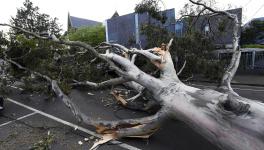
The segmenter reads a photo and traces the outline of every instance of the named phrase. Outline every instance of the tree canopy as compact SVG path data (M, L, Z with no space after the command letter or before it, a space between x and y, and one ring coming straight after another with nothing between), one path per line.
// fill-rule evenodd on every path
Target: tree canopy
M34 5L30 0L25 0L23 3L23 7L17 9L17 13L16 16L11 18L11 24L15 26L23 28L29 31L37 33L48 32L57 36L58 36L62 33L60 33L62 30L60 26L57 21L59 20L55 17L55 18L50 17L50 15L43 13L39 12L39 7L35 6ZM14 28L12 32L16 35L21 33L22 32L15 29Z
M93 46L96 46L101 43L105 41L105 27L101 25L95 25L97 26L93 26L83 27L76 30L72 29L69 33L68 36L70 40L76 41L80 41L85 42Z
M249 27L246 27L242 32L241 39L241 43L242 45L247 44L256 44L258 40L263 39L264 39L264 21L256 20L252 21L249 25Z

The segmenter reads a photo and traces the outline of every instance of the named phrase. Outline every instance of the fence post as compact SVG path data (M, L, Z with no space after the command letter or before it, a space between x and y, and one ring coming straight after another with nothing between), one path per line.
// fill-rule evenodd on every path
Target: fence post
M254 69L255 63L255 57L256 51L254 49L252 52L252 65L251 69Z

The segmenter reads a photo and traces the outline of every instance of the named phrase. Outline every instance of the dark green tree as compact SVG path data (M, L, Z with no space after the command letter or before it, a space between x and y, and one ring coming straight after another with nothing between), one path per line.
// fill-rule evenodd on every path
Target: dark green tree
M4 96L8 93L7 82L8 82L6 77L7 77L6 73L7 71L8 65L3 59L3 50L9 45L9 41L6 38L3 32L1 30L0 32L0 97Z
M166 14L161 11L161 6L160 8L159 2L163 3L162 2L161 0L143 0L138 4L136 5L135 9L134 9L136 13L143 13L147 12L150 16L158 20L162 23L165 23L167 19Z
M242 31L241 36L241 45L250 44L255 44L256 42L256 40L260 39L264 39L264 21L256 20L254 21L252 21L246 29Z
M206 14L209 11L205 11L199 6L190 4L186 4L182 10L181 9L181 14L187 17L183 17L185 24L185 32L182 37L178 37L173 33L169 32L161 26L149 24L145 24L141 25L141 34L145 35L148 42L147 48L155 47L159 47L163 43L165 43L171 39L169 38L174 38L174 41L170 52L171 52L175 66L175 68L179 70L184 63L184 61L187 61L186 67L181 75L182 76L190 77L193 74L201 74L214 80L220 78L223 72L222 62L216 60L212 60L212 53L211 53L214 49L212 42L212 38L205 35L194 30L194 28L197 18L191 16L197 16ZM149 12L150 16L161 22L161 23L167 19L160 16L161 7L159 5L160 0L142 0L137 6L136 4L135 12L140 13ZM141 66L143 70L149 72L153 71L155 67L149 63L145 62L143 58L137 62L139 66ZM214 5L214 1L210 0L207 4Z
M48 14L42 13L39 12L39 7L33 5L33 3L29 0L25 0L24 4L23 2L23 7L17 9L17 13L16 16L11 18L11 24L15 26L20 27L32 32L37 33L48 32L57 36L59 36L61 31L62 30L60 26L57 22L58 20L55 16L55 18L50 17ZM21 32L17 30L12 29L12 33L16 35L20 34Z

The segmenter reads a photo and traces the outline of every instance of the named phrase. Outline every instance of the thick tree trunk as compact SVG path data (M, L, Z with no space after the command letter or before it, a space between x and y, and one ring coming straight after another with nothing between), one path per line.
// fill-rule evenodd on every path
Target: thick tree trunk
M161 88L161 89L156 96L164 102L163 105L168 107L173 116L189 125L191 127L196 131L203 135L207 139L218 146L223 149L246 150L260 150L264 148L264 104L259 102L243 98L235 95L231 96L212 90L202 90L187 86L183 84L179 84L171 82L167 85L169 86ZM231 98L238 101L242 103L246 103L250 105L250 109L246 112L239 112L236 110L229 109L228 106L224 106L223 102L228 100Z

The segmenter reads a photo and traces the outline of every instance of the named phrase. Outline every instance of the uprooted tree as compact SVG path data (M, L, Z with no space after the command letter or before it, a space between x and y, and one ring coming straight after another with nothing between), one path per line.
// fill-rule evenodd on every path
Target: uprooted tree
M74 85L84 85L95 89L119 84L123 84L138 91L138 94L131 98L126 99L114 92L115 97L122 102L125 107L146 110L155 105L159 105L160 109L154 115L136 119L129 119L114 121L105 121L93 119L80 111L70 98L61 89L56 80L42 73L27 68L11 59L4 53L6 61L47 81L51 84L53 92L67 105L78 120L95 127L97 132L101 134L103 138L103 142L124 137L148 137L157 130L165 119L176 118L184 122L214 144L223 149L248 150L262 150L264 147L264 103L239 96L231 87L231 81L234 76L239 65L241 53L239 46L239 32L240 24L236 15L223 11L218 11L207 6L203 3L190 0L191 3L201 6L205 10L211 11L211 15L225 15L234 22L233 39L233 55L229 65L224 73L220 86L215 89L201 89L189 86L180 81L175 70L173 62L170 53L170 48L172 40L167 44L160 47L146 50L130 49L118 44L103 43L96 47L94 47L82 42L59 39L52 35L49 37L43 37L18 27L5 24L1 24L1 26L9 26L39 39L48 40L61 44L80 47L94 54L94 56L104 61L110 65L110 68L114 70L119 77L98 83L90 82L92 81L80 82L76 81ZM134 64L136 60L137 55L142 55L153 63L160 71L160 77L157 78L145 73ZM133 100L145 94L149 96L147 101L149 108L137 106L133 105ZM99 54L99 50L106 52Z

